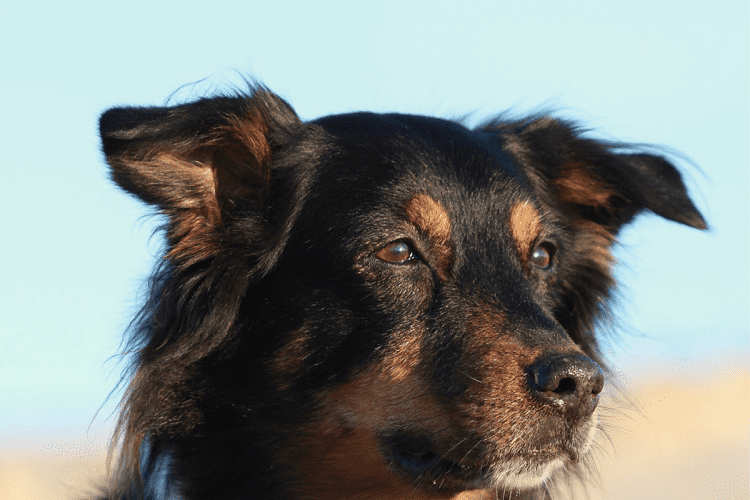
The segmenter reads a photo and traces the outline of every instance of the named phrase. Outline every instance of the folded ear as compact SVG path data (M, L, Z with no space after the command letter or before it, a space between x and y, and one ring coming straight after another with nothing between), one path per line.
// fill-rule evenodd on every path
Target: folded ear
M555 315L574 341L589 348L588 354L603 363L598 347L595 325L597 319L607 315L606 303L615 284L611 269L614 259L611 248L621 227L630 222L640 211L649 210L668 219L700 229L706 229L706 224L688 196L680 175L676 168L662 157L649 154L620 154L629 149L627 145L603 143L581 137L577 129L569 123L549 118L542 118L522 124L490 125L485 129L500 134L506 151L514 156L540 200L564 218L565 227L571 236L566 252L577 257L568 259L561 270L561 278L558 282L559 298L554 308Z
M104 152L112 170L112 177L119 186L148 203L157 206L168 218L167 236L170 247L168 256L179 255L190 260L206 257L217 249L218 229L239 210L258 210L268 198L273 154L286 133L300 122L293 110L281 99L261 87L249 96L213 97L173 107L115 108L105 111L100 120L100 131Z
M579 218L597 223L613 235L636 215L644 210L649 210L665 218L700 229L707 229L705 221L690 199L678 170L664 158L650 154L618 154L623 145L611 145L580 137L574 126L555 119L541 118L505 137L507 149L517 157L535 188L566 211L574 213Z

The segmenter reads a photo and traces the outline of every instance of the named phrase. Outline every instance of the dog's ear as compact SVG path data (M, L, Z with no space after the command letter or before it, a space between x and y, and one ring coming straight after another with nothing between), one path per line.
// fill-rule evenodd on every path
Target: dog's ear
M111 167L113 180L125 190L156 207L168 217L168 238L171 256L178 255L194 260L206 257L216 250L220 227L240 209L243 213L260 208L268 197L274 151L300 121L289 105L265 89L259 89L249 96L214 97L172 107L114 108L105 112L100 119L100 131L104 153Z
M595 222L613 235L641 211L648 210L668 219L700 229L707 229L705 221L690 199L678 170L667 159L651 154L618 154L619 145L610 145L581 137L573 126L562 121L543 117L505 137L506 147L519 160L535 189L565 212L573 212L576 218Z
M514 156L540 200L566 219L565 226L572 236L567 253L578 257L567 260L558 283L559 296L554 307L555 315L574 341L585 348L587 353L604 366L595 331L596 320L607 315L606 302L615 283L611 270L614 259L610 251L619 230L639 213L647 209L668 219L700 229L706 229L706 223L688 196L680 175L676 168L662 157L649 154L621 154L628 149L626 145L607 144L582 137L575 127L562 121L549 118L541 118L528 123L504 125L486 128L500 134L506 150Z

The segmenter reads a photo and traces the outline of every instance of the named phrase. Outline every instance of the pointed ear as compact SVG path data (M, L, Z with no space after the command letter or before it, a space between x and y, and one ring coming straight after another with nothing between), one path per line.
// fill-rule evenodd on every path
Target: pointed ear
M699 229L707 229L707 224L689 197L680 173L672 164L662 157L648 154L637 154L627 155L621 154L616 157L626 166L621 175L628 176L632 184L633 199L642 206L667 219Z
M220 228L239 210L258 210L268 198L274 149L284 140L285 134L300 122L293 110L281 99L261 87L249 96L215 97L173 107L127 108L113 108L104 113L99 122L104 153L111 168L113 179L119 186L157 208L168 217L167 239L170 247L168 257L178 255L191 261L209 256L217 250Z
M664 158L649 154L618 154L615 150L623 150L623 145L610 145L580 137L574 126L555 119L543 118L530 124L517 133L506 137L506 146L519 160L535 188L565 211L574 214L575 218L588 220L601 226L613 235L642 211L649 210L665 218L700 229L707 229L705 221L690 199L678 170Z

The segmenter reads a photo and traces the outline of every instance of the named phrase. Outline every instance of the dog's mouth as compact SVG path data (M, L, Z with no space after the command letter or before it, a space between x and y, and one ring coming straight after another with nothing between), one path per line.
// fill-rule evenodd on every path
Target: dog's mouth
M392 470L397 474L412 482L417 487L429 489L451 489L455 490L510 487L523 489L539 487L552 472L565 464L571 464L579 461L579 452L573 444L564 450L550 447L520 451L511 456L506 456L499 460L480 459L487 454L480 444L471 445L468 440L444 453L437 452L438 447L428 437L405 434L396 434L380 437L381 453Z
M396 448L393 453L393 457L397 465L412 474L420 475L428 472L436 468L440 464L442 469L446 464L452 467L456 463L450 462L446 463L447 461L435 453L421 449L412 449Z
M430 439L420 436L397 434L381 437L381 452L392 469L398 474L422 486L433 488L477 487L487 482L489 478L488 467L482 465L469 460L468 457L458 458L459 453L439 454Z

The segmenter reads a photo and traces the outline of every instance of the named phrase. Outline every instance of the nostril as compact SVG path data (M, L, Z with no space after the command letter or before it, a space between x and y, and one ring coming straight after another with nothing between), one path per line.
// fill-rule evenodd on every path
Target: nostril
M576 389L576 384L573 378L563 378L559 383L557 388L552 391L559 394L573 393Z
M591 358L578 354L561 354L557 353L540 357L528 367L528 379L530 392L535 398L550 405L559 411L568 419L573 420L592 414L598 403L598 395L603 390L604 378L602 370Z

